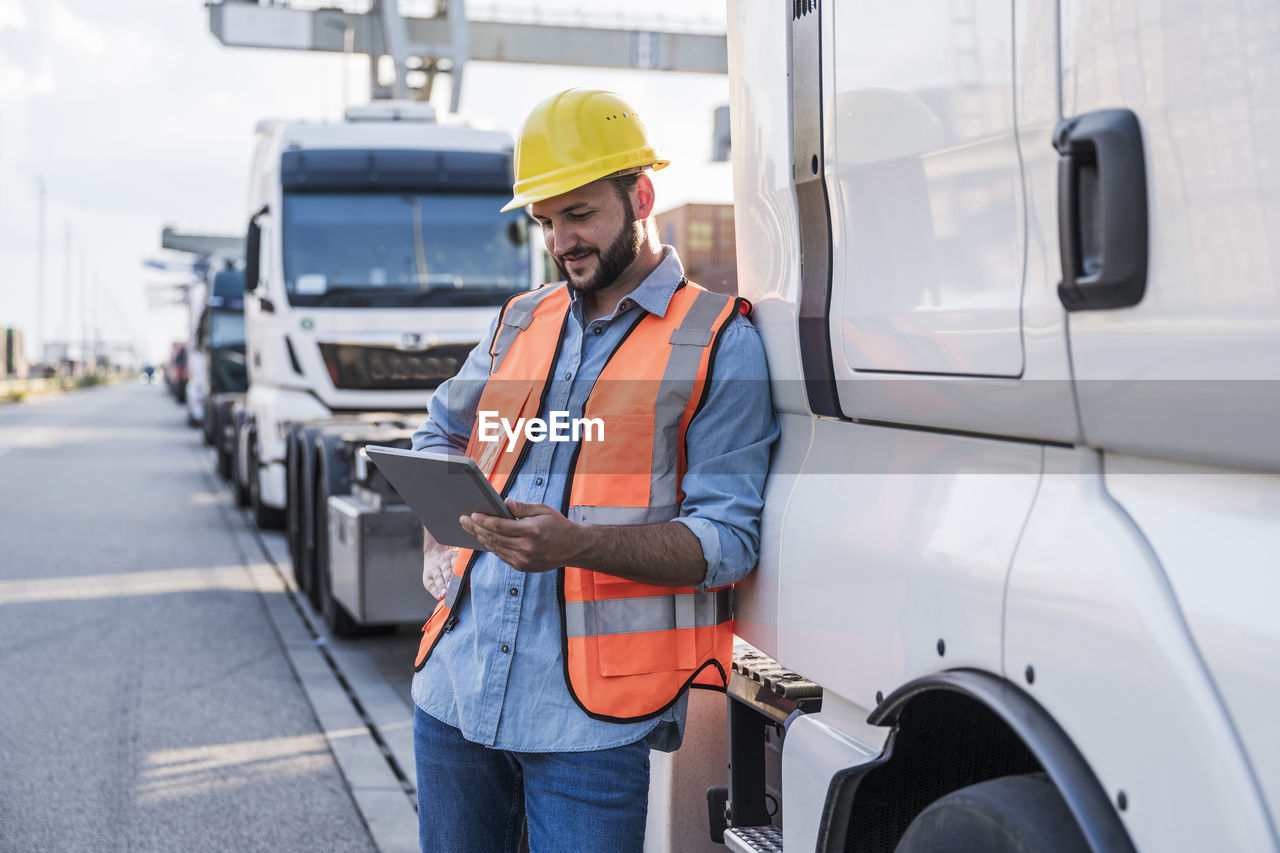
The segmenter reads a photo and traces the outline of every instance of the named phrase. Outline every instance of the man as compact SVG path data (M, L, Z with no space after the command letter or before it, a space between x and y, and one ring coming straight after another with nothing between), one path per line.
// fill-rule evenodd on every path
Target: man
M441 601L424 629L413 686L421 845L424 851L515 851L526 819L531 851L640 851L644 837L650 749L675 750L682 738L688 687L695 681L723 686L731 655L732 625L727 588L756 564L763 484L777 427L769 399L765 353L743 301L708 292L687 281L673 248L659 244L653 223L654 189L646 170L664 167L634 109L613 93L572 89L535 107L517 142L515 196L504 210L527 205L564 280L510 300L455 378L438 388L413 447L468 452L506 499L515 521L477 514L460 520L487 551L447 550L425 537L424 584ZM570 441L558 441L544 428L558 419L585 419ZM543 429L479 429L479 423L524 423L542 419Z

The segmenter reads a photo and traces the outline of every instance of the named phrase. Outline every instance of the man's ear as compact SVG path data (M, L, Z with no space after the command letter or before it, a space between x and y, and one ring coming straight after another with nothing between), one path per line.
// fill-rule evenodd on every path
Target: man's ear
M643 172L638 175L637 180L631 191L631 197L632 205L638 220L647 220L653 212L655 201L655 192L650 176Z

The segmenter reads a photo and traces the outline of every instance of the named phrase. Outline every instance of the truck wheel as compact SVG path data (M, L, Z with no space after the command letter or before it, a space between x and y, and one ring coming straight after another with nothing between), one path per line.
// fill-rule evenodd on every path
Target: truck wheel
M268 506L262 502L260 480L261 472L256 450L251 453L249 460L249 484L250 504L253 510L254 518L256 524L260 530L278 530L284 526L284 514L283 510Z
M236 505L240 507L249 506L250 497L248 484L242 470L251 466L242 464L243 460L241 450L248 440L248 447L252 447L252 436L243 435L246 428L243 423L237 423L235 433L235 447L233 451L232 468L232 481ZM248 462L252 463L251 457Z
M1063 798L1045 773L1037 773L992 779L957 790L933 802L912 821L896 848L896 853L965 853L981 850L987 853L1087 853L1090 848Z
M201 423L204 443L208 446L214 446L215 442L217 422L216 413L216 408L211 398L207 398L203 410L203 415Z
M308 490L309 510L304 519L312 584L310 599L317 612L323 612L322 586L327 589L327 574L322 585L319 567L323 558L327 572L328 558L327 498L330 494L342 494L347 488L347 467L333 442L326 439L323 428L303 427L299 434L299 452L305 454L302 472L304 487Z
M217 456L218 474L225 481L230 481L232 474L232 461L234 457L232 448L228 447L228 441L225 435L226 429L229 424L232 413L229 404L223 403L215 407L214 423L216 432L214 445L216 449Z
M291 424L286 452L286 534L290 552L291 564L295 582L304 595L309 595L314 585L314 560L311 546L308 540L306 520L311 510L306 500L310 492L306 489L303 465L304 458L299 444L298 427Z
M232 473L232 456L226 447L223 437L220 434L215 445L217 460L217 472L220 478L224 481L229 481Z

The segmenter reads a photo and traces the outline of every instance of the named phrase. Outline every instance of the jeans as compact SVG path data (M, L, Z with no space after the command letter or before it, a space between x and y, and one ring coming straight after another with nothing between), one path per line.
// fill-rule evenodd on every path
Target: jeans
M616 748L586 752L526 753L497 750L465 740L458 730L415 708L414 731L420 841L422 853L517 853L526 819L530 853L640 853L643 846L649 778L649 748L644 740Z

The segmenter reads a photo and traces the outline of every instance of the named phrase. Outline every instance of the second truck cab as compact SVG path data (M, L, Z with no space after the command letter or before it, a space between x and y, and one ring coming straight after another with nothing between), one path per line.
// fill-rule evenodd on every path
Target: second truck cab
M241 426L240 465L259 522L278 527L286 504L285 466L288 425L350 412L424 410L430 388L454 374L490 322L496 308L514 293L532 287L537 260L523 212L498 213L510 194L512 141L506 134L438 120L429 104L380 102L348 111L344 123L261 123L251 178L245 285L249 387Z

